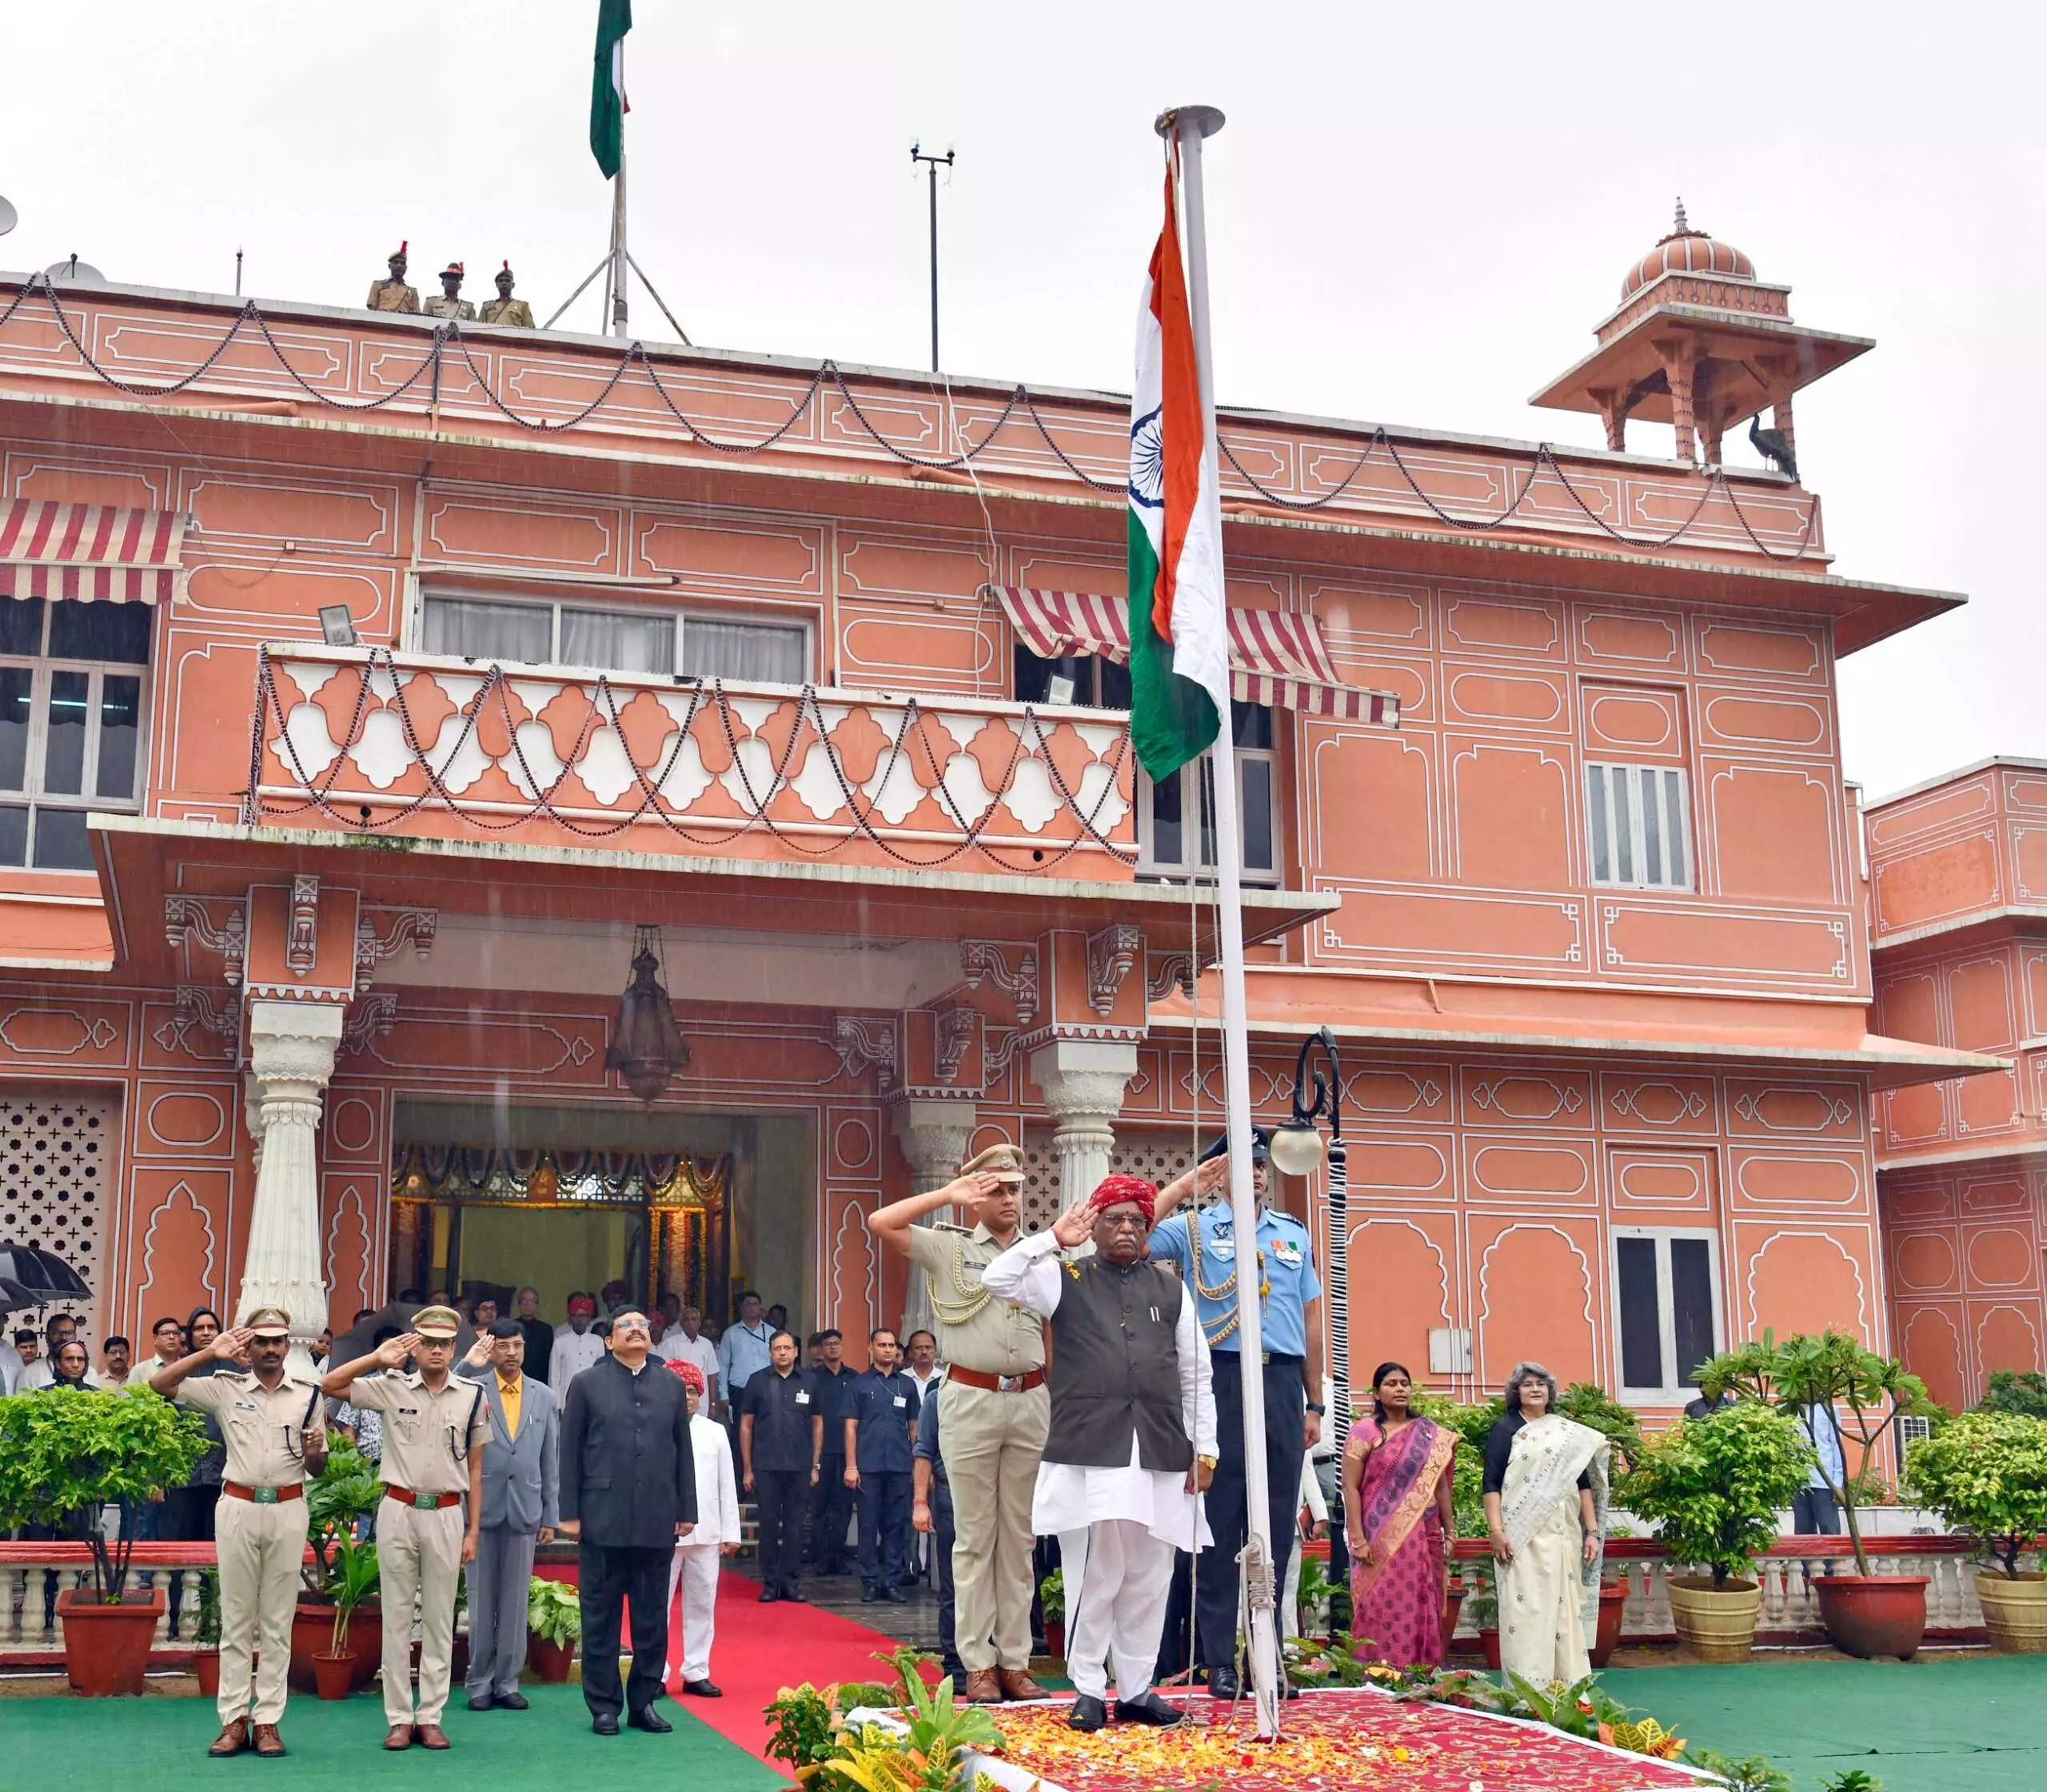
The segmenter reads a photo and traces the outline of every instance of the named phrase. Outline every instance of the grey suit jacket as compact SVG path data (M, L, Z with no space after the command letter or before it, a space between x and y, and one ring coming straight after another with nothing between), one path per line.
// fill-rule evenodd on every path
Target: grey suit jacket
M491 1426L483 1458L483 1506L480 1526L529 1532L558 1525L560 1429L560 1397L545 1383L523 1375L520 1431L515 1440L509 1434L493 1366L475 1368L458 1363L457 1373L482 1383Z

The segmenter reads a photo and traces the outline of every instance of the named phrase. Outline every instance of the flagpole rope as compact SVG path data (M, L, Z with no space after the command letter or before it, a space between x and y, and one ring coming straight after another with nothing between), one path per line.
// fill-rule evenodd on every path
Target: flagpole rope
M955 413L948 432L958 452L934 456L920 455L889 439L867 413L836 361L820 361L784 420L756 439L724 440L682 410L641 341L629 341L597 393L577 411L554 418L523 416L501 397L477 365L460 320L448 320L435 329L421 361L392 389L365 400L341 399L313 385L289 359L254 300L245 301L222 337L191 372L161 385L127 381L102 364L89 347L50 275L31 273L0 312L0 330L5 330L33 297L46 301L60 333L86 369L123 396L149 403L185 393L213 372L245 329L253 329L286 378L309 402L347 414L379 412L417 390L422 381L437 395L444 359L457 357L484 405L512 426L536 435L555 435L579 427L609 403L636 365L661 405L696 445L727 457L758 454L779 445L815 409L828 385L864 435L890 459L922 471L968 473L1020 413L1067 473L1091 490L1107 496L1124 493L1127 479L1099 477L1087 471L1051 433L1027 385L1017 384L978 441L968 441ZM1506 528L1523 509L1543 475L1555 480L1591 526L1618 545L1650 549L1669 548L1695 529L1714 497L1722 497L1754 549L1769 561L1789 561L1806 557L1818 537L1821 510L1818 495L1809 493L1802 531L1790 549L1774 549L1759 534L1723 467L1709 468L1698 501L1676 527L1661 533L1637 534L1610 523L1574 481L1548 442L1537 443L1526 474L1506 507L1487 517L1461 517L1427 493L1383 424L1375 426L1340 482L1311 498L1294 497L1271 489L1243 465L1219 430L1220 457L1262 502L1293 513L1322 511L1348 491L1382 449L1414 500L1446 526L1475 535Z

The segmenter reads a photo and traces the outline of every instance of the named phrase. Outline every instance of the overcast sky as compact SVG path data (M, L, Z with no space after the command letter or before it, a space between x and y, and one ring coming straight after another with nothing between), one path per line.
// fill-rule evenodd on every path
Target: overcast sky
M1020 6L639 0L628 54L632 249L699 344L920 367L928 357L926 194L908 158L913 138L960 157L940 196L944 364L956 373L1127 389L1136 284L1156 228L1159 108L1199 98L1229 114L1207 161L1219 397L1232 402L1498 435L1598 443L1596 418L1529 409L1526 396L1586 351L1628 266L1668 228L1673 199L1792 292L1799 322L1877 339L1877 350L1800 397L1799 451L1843 575L1965 591L1969 609L1849 660L1843 671L1847 771L1878 795L1993 752L2047 756L2041 584L2023 545L2047 408L2039 345L2047 180L2038 15L2017 6L1779 6L1761 14L1619 6L1148 5L1042 0ZM0 0L0 190L22 214L0 267L40 266L74 250L117 281L228 291L239 246L253 294L355 304L397 239L410 238L416 284L451 257L466 260L477 298L505 256L543 317L603 253L609 194L585 146L595 0ZM1668 453L1669 432L1638 425L1630 445ZM569 320L597 327L593 296ZM635 329L664 334L643 301Z

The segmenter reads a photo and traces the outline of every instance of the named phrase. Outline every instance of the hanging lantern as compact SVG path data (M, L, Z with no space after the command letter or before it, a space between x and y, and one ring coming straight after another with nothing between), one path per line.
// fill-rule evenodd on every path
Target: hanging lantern
M607 1069L618 1072L632 1092L644 1103L651 1104L664 1094L672 1077L688 1065L691 1053L677 1026L667 991L658 980L657 930L649 926L636 927L631 980L621 996L614 1037L605 1056Z

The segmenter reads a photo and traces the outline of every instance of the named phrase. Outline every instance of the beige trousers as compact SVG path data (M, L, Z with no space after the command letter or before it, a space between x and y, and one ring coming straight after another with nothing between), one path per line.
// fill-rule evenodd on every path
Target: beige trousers
M461 1505L424 1511L387 1497L377 1509L376 1532L383 1611L382 1673L385 1708L389 1725L439 1725L450 1690L455 1594L466 1519ZM416 1596L420 1610L421 1642L417 1707L414 1710L410 1670L411 1618Z
M223 1726L240 1718L258 1724L277 1724L285 1710L292 1626L308 1529L308 1509L304 1499L260 1505L222 1495L216 1509L216 1539L221 1607L219 1714ZM251 1707L252 1650L257 1654Z
M953 1563L957 1645L961 1663L971 1673L1000 1667L1026 1670L1030 1662L1034 1490L1049 1427L1049 1391L1043 1385L1024 1393L1003 1393L948 1381L940 1391L940 1446L950 1484L956 1526Z

